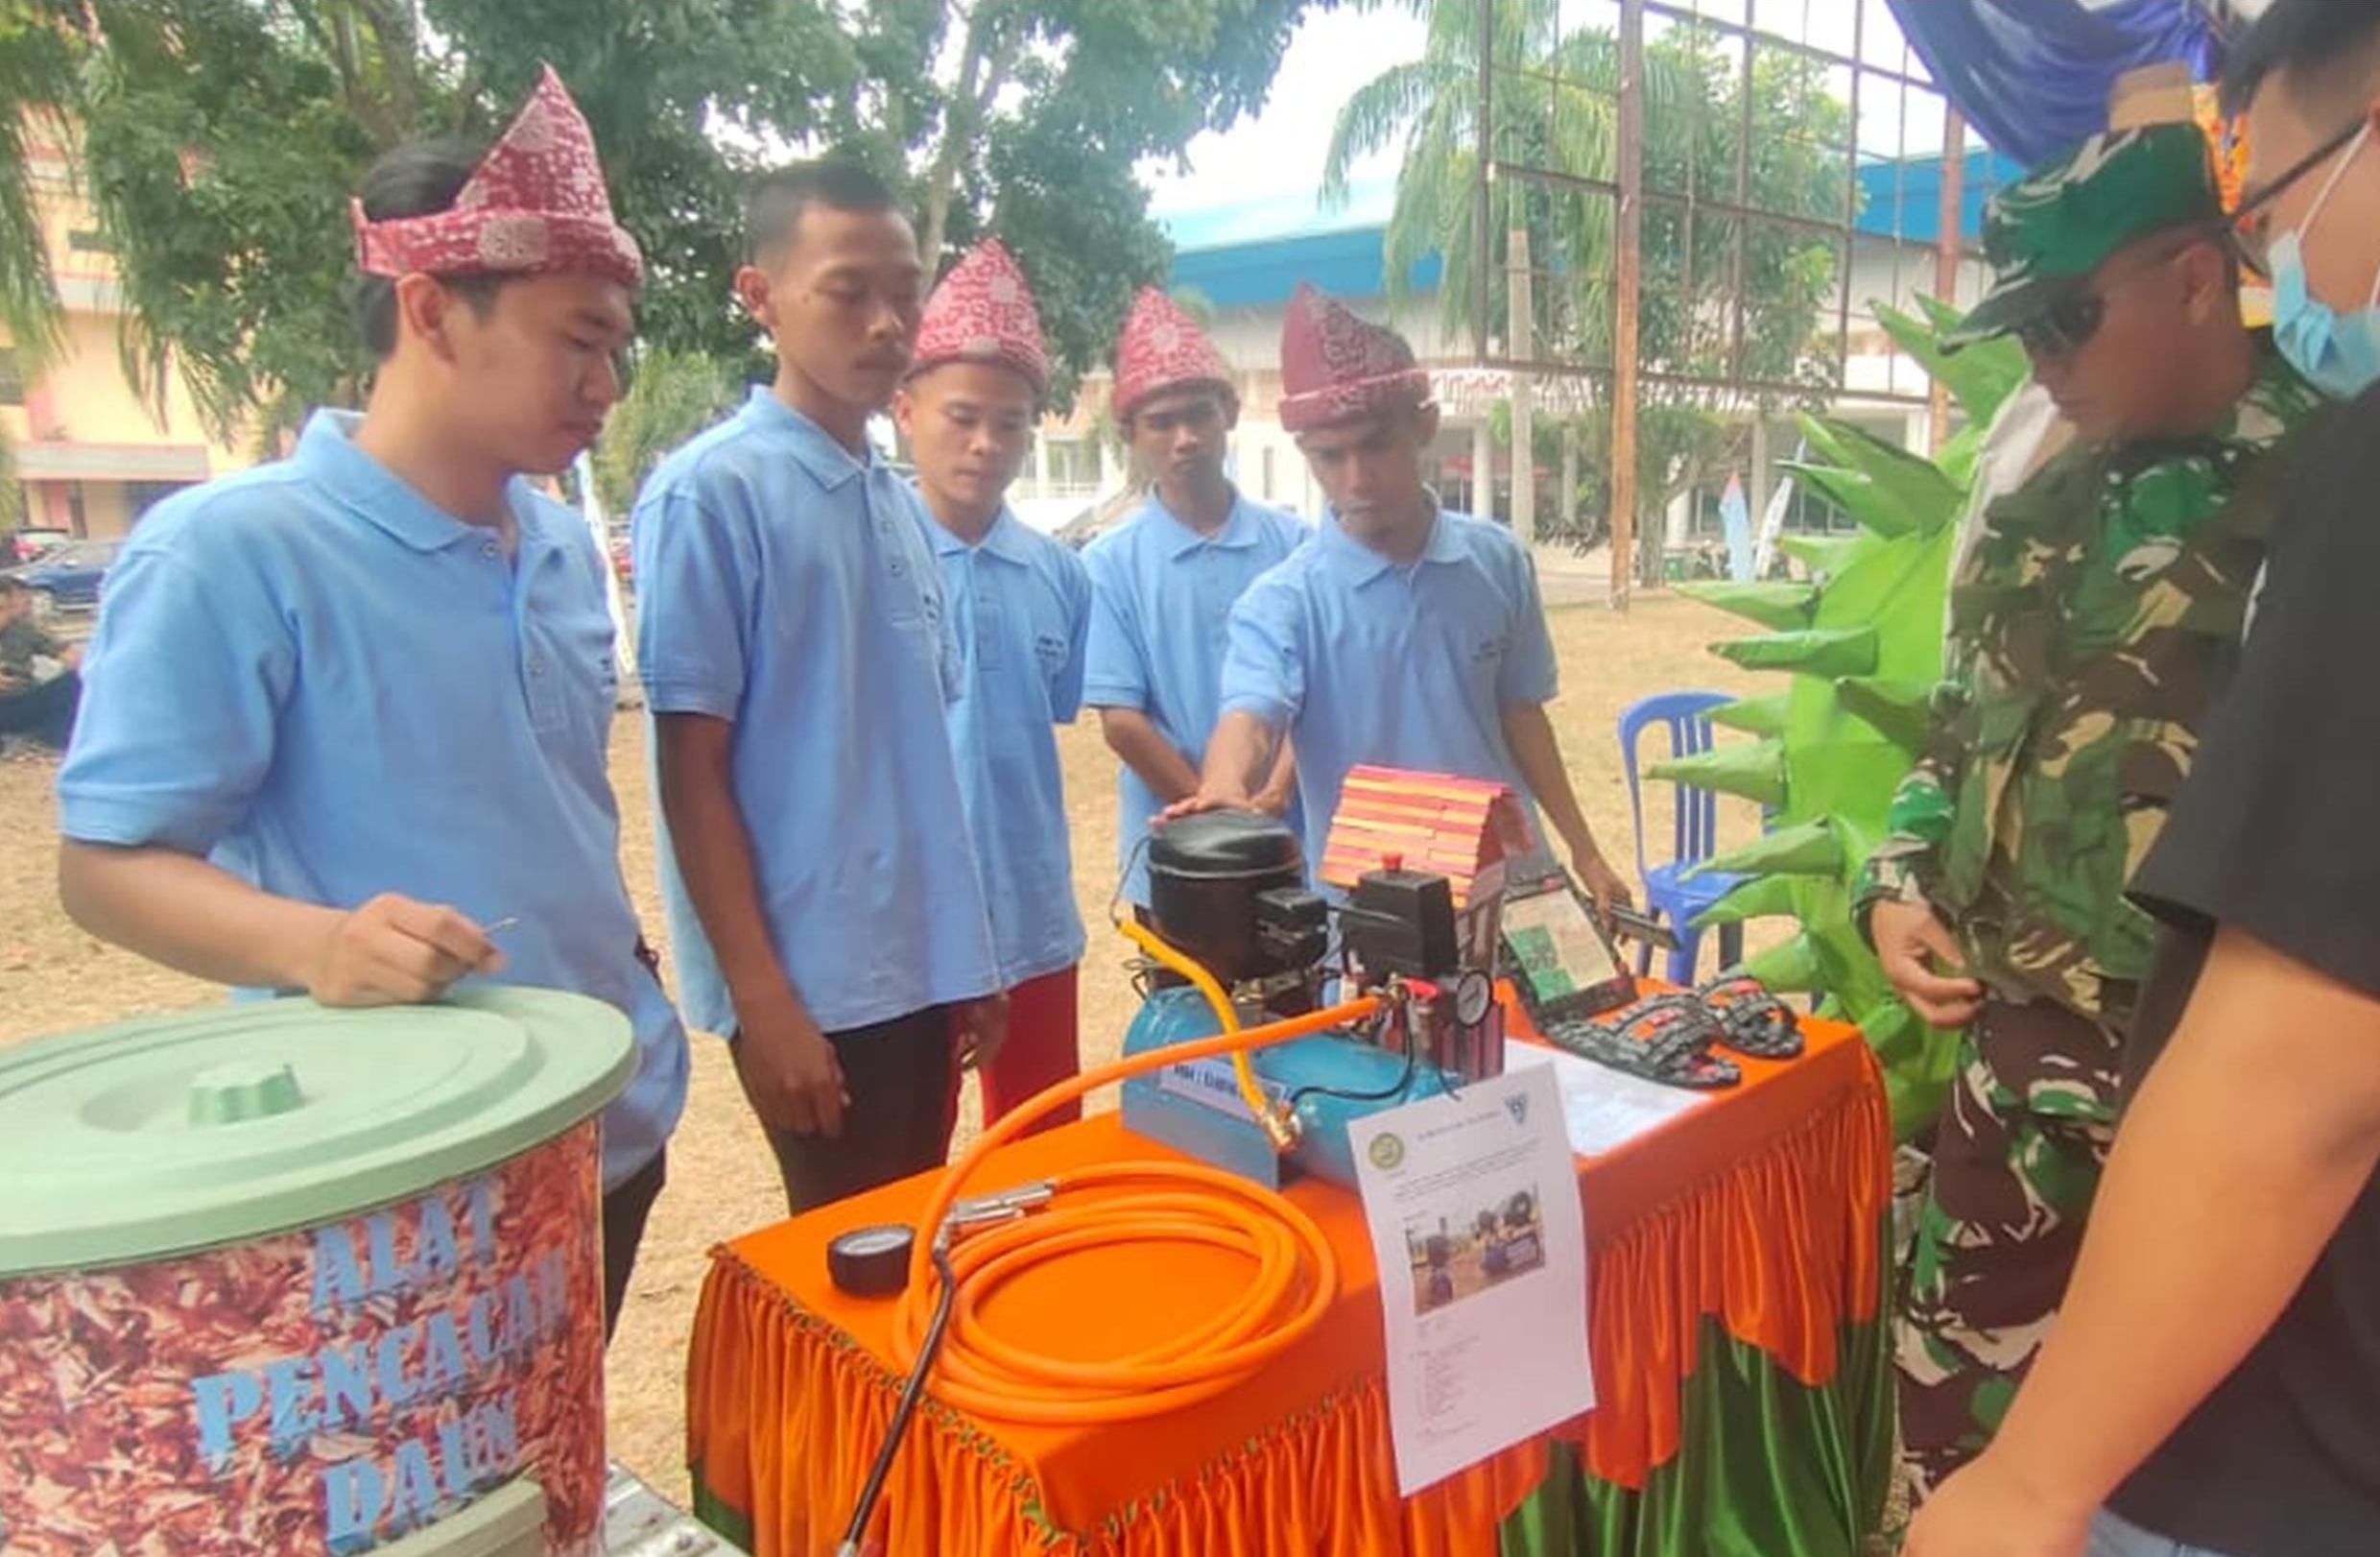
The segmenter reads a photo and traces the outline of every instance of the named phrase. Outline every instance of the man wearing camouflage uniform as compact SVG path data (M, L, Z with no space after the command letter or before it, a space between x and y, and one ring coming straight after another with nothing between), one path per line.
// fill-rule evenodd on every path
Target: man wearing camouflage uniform
M1861 917L1889 976L1924 1019L1966 1032L1920 1221L1898 1340L1902 1434L1920 1490L1931 1487L1987 1442L2061 1299L2112 1132L2122 1035L2153 946L2152 922L2122 897L2186 771L2222 669L2239 638L2270 514L2271 450L2317 399L2238 315L2237 280L2202 135L2193 125L2163 125L2096 136L1999 192L1987 212L1985 242L1995 283L1951 344L2013 332L2077 439L1990 508L1952 584L1950 658L1929 749L1899 789L1860 895Z

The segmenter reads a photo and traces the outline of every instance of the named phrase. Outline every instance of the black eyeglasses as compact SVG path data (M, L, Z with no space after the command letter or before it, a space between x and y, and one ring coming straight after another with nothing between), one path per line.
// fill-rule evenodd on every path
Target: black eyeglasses
M2080 350L2098 330L2106 318L2106 300L2097 291L2080 290L2068 293L2015 327L2013 332L2027 351L2039 357L2061 358Z
M2231 217L2233 243L2243 262L2260 275L2270 275L2269 243L2262 224L2252 220L2280 195L2350 144L2365 128L2366 121L2359 117L2269 181L2265 186L2244 196Z

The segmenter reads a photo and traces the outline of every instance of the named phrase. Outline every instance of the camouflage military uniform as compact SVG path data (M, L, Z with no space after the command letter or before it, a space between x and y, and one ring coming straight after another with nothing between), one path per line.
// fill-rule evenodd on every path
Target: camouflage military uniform
M1964 1039L1913 1258L1900 1346L1904 1444L1928 1481L1955 1468L1987 1441L2058 1306L2113 1130L2122 1026L2154 947L2153 922L2122 896L2186 773L2222 663L2238 641L2271 512L2269 448L2312 408L2314 396L2269 349L2228 429L2207 439L2113 449L2071 448L1997 504L1952 590L1953 656L1931 749L1895 793L1886 840L1869 861L1862 908L1887 898L1926 904L1952 929L1987 996L1984 1015Z
M2122 896L2186 773L2223 668L2237 643L2273 508L2273 447L2319 401L2266 344L2251 386L2224 425L2202 438L2064 450L1991 507L1951 587L1950 657L1930 748L1900 787L1860 893L1862 922L1885 898L1927 905L1952 931L1987 994L1982 1017L1964 1038L1917 1232L1898 1341L1903 1445L1921 1482L1932 1485L1988 1441L2060 1301L2113 1131L2122 1029L2154 945L2152 922Z

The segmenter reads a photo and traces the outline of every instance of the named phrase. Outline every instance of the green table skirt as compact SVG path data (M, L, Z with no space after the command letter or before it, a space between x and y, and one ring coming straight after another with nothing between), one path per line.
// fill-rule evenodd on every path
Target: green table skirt
M1894 1469L1893 1387L1889 1319L1844 1327L1838 1375L1824 1386L1807 1387L1781 1371L1771 1356L1729 1336L1713 1321L1702 1328L1698 1371L1683 1383L1680 1452L1652 1473L1639 1492L1586 1475L1568 1445L1558 1445L1547 1480L1502 1526L1500 1547L1507 1557L1858 1557L1881 1521Z

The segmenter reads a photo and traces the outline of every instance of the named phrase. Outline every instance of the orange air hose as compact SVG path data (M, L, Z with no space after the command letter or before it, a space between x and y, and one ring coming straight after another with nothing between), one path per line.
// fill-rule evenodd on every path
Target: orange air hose
M1235 1007L1214 975L1193 959L1170 946L1147 927L1129 920L1118 921L1116 928L1158 963L1189 980L1206 1001L1226 1035L1242 1030ZM1283 1108L1276 1109L1268 1099L1255 1075L1246 1047L1232 1049L1230 1059L1242 1100L1277 1152L1286 1152L1297 1142L1296 1119Z
M983 1418L1050 1425L1106 1424L1136 1420L1198 1403L1236 1386L1317 1328L1336 1297L1338 1275L1329 1243L1312 1218L1277 1192L1212 1167L1172 1160L1101 1164L1059 1176L1049 1209L959 1240L949 1251L957 1288L952 1316L933 1376L933 1393L953 1406ZM1000 1335L985 1323L984 1299L1021 1272L1085 1248L1186 1243L1212 1245L1245 1256L1255 1268L1242 1298L1202 1324L1137 1353L1102 1361L1075 1361L1038 1353ZM940 1177L926 1204L894 1323L894 1360L904 1371L916 1365L938 1293L931 1254L935 1235L982 1161L1048 1113L1101 1087L1173 1065L1250 1050L1361 1020L1379 1009L1378 997L1364 996L1302 1016L1117 1060L1059 1082L999 1119Z

